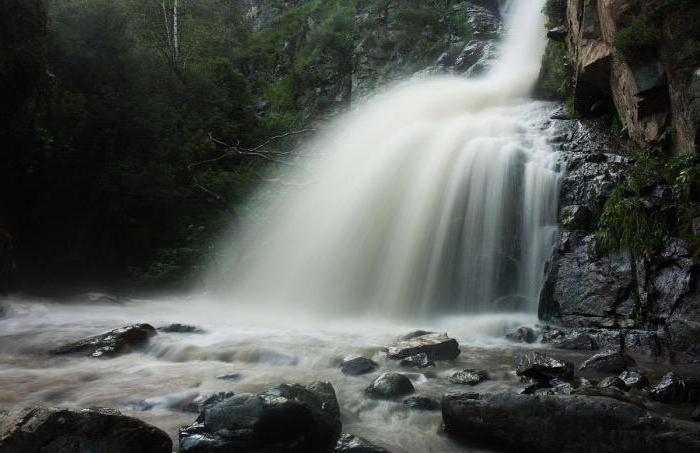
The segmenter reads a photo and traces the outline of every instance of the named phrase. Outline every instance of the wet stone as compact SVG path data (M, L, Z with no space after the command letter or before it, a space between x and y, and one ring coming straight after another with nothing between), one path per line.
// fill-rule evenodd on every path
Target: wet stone
M399 365L406 368L426 368L435 367L435 363L431 360L426 353L420 353L406 358L400 361Z
M402 374L396 373L385 373L373 380L365 390L368 395L374 398L383 399L390 399L407 395L413 393L415 389L410 379Z
M424 353L432 360L454 360L460 353L459 346L456 340L448 337L446 334L437 334L431 333L425 335L419 336L406 340L399 341L389 345L384 348L388 358L398 360L406 358L417 354Z
M534 352L527 354L522 354L519 358L516 370L516 374L519 376L533 379L537 381L549 381L553 379L558 378L567 380L573 378L574 370L573 364L559 360L538 352Z
M647 378L639 372L635 371L624 371L618 376L625 384L627 388L642 388L647 386L649 382Z
M621 390L626 390L627 386L624 381L620 378L616 376L610 376L603 379L598 385L598 387L603 388L615 387Z
M103 334L76 341L57 348L50 351L51 354L58 355L74 354L79 355L83 355L96 358L106 358L132 352L145 346L149 341L151 337L158 333L150 324L136 324L134 325L126 326Z
M463 369L465 370L458 371L449 376L448 380L453 384L474 386L488 379L488 373L483 370Z
M411 409L422 411L433 411L440 410L440 403L436 400L429 397L423 396L413 396L407 398L403 400L403 404L407 407Z
M374 371L378 368L378 364L370 359L364 357L358 356L353 356L345 359L340 366L342 374L354 376L359 375L370 373Z
M334 451L336 453L388 453L388 451L383 448L377 446L365 439L351 434L341 434Z

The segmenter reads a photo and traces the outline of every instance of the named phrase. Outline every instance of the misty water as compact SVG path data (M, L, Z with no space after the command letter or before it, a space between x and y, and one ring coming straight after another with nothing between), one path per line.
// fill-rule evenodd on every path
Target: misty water
M441 413L413 411L399 402L367 399L363 390L376 374L357 377L344 376L337 366L347 355L362 354L379 362L381 371L398 370L398 363L387 360L380 348L413 328L446 332L459 341L462 353L453 363L439 363L436 368L409 374L419 395L439 397L446 392L463 390L444 379L453 371L466 368L487 369L491 378L474 389L486 392L520 388L513 368L519 348L502 339L507 330L536 323L537 301L547 259L554 244L559 173L558 158L547 141L555 133L549 118L556 106L527 99L536 79L544 43L543 0L515 2L509 10L510 22L499 60L486 76L471 80L455 77L420 77L402 83L356 105L351 112L326 127L314 141L300 150L299 169L284 173L284 178L305 183L265 202L262 216L236 229L236 235L221 241L226 261L217 265L206 279L216 285L208 295L166 297L155 300L129 300L124 303L77 304L65 301L12 298L8 318L0 321L0 409L41 403L70 407L111 406L163 428L176 439L178 427L191 423L197 415L186 410L197 396L220 391L257 392L283 382L331 381L339 397L344 432L361 435L395 452L474 451L440 434ZM160 326L175 322L196 325L205 331L199 334L159 333L144 351L106 360L47 356L47 351L56 345L138 322Z

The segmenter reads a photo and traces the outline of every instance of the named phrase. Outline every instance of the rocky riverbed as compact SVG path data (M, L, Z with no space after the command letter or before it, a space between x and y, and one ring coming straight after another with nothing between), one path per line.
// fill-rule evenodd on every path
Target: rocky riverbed
M649 434L649 445L669 431L677 434L687 444L664 443L683 446L698 440L699 423L692 421L700 394L695 380L700 374L696 366L670 366L643 354L622 353L603 341L610 333L547 329L528 315L486 315L447 318L421 323L361 318L336 321L294 315L263 317L241 312L197 298L150 301L119 301L104 299L82 304L19 300L5 301L5 318L0 321L0 408L4 411L0 451L21 451L8 442L8 426L21 426L21 420L45 427L43 436L56 436L73 428L55 424L56 412L15 412L23 407L44 406L77 409L93 407L111 408L111 412L62 412L64 420L93 420L91 426L127 426L135 432L130 442L145 438L162 446L163 439L134 421L123 421L114 410L163 430L180 451L224 451L222 445L246 445L256 451L301 451L297 448L325 449L344 433L337 451L358 451L366 441L392 452L435 452L492 451L505 445L511 447L534 419L550 413L537 407L559 407L569 417L585 417L591 423L610 405L632 417L614 420L623 427L636 425L639 413L657 430ZM547 442L557 442L557 424L544 418L536 423ZM485 422L475 437L473 412L479 409ZM300 424L283 422L288 418L309 420ZM235 417L243 417L251 426L242 427ZM522 415L497 416L513 410ZM508 437L499 426L507 421ZM532 413L516 409L524 404ZM237 426L233 436L227 423ZM92 436L87 427L80 435Z

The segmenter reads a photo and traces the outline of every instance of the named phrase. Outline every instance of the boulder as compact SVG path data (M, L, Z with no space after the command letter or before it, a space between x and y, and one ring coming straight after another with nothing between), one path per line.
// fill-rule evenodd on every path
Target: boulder
M579 369L582 371L590 371L600 373L620 373L626 370L628 366L634 364L634 360L619 351L607 351L595 355L589 358L582 363Z
M420 353L415 355L408 357L400 361L399 365L403 367L410 368L426 368L435 367L435 363L430 359L426 353Z
M150 324L136 324L134 325L126 326L106 333L64 345L50 351L51 354L58 355L72 354L81 355L98 358L107 358L131 352L144 347L149 341L151 337L158 333Z
M600 453L634 453L648 451L669 453L683 451L697 451L700 446L700 425L654 416L636 405L606 397L575 395L520 395L508 393L482 395L472 394L446 394L441 402L445 429L448 434L489 447L517 451L586 453L594 451Z
M445 334L430 333L399 341L389 345L384 348L388 358L398 360L413 356L417 354L424 353L432 360L454 360L460 353L459 346L456 340L449 337Z
M548 395L553 395L557 394L568 395L572 393L575 389L574 385L568 382L557 379L553 379L549 381L539 381L531 384L519 392L521 394Z
M429 397L423 396L412 396L403 400L403 404L407 407L415 410L424 411L429 411L440 410L440 402Z
M342 374L354 376L373 372L378 368L378 364L370 359L359 356L345 358L340 366Z
M625 391L627 387L626 383L620 378L616 376L610 376L603 379L598 385L598 387L603 388L608 388L613 387Z
M518 328L515 332L510 333L505 336L505 338L511 341L519 343L534 343L536 339L535 331L531 328L523 326Z
M573 378L574 370L573 364L553 358L547 355L537 352L533 352L528 354L523 354L519 356L516 372L518 376L534 379L536 381L543 381L547 382L558 378L568 380Z
M483 370L463 369L465 370L458 371L450 375L448 379L451 383L461 385L467 385L474 386L488 379L488 373Z
M568 34L568 30L565 26L561 25L548 30L547 35L548 38L554 41L561 42L565 41Z
M297 384L279 386L257 395L248 393L232 396L205 407L195 423L180 430L180 452L207 452L252 451L267 452L334 451L341 433L338 404L331 384L319 382L304 386Z
M402 374L398 373L384 373L372 381L365 391L370 397L381 399L389 399L404 396L413 393L415 389L409 378Z
M349 434L341 434L334 451L336 453L388 453L388 451L371 443L371 442L363 438Z
M635 371L624 371L618 376L624 383L626 387L631 389L633 388L640 389L646 387L649 383L647 378L639 372Z
M99 408L78 410L47 407L32 407L0 414L0 452L5 453L128 453L139 452L172 453L172 441L166 433L137 419L125 416L116 410Z
M657 401L665 403L691 403L700 402L700 381L693 379L685 379L671 371L662 377L661 381L652 387L649 392L649 397Z
M161 332L170 333L204 333L203 330L195 326L182 324L178 323L173 323L166 326L159 327L157 330Z
M593 350L598 349L597 343L589 333L580 331L574 331L569 333L548 342L555 348L570 350Z

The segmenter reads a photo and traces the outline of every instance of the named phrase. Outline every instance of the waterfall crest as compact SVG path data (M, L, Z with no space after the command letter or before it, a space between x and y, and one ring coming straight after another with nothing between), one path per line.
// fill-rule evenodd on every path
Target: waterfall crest
M535 311L546 259L551 251L556 223L558 179L555 156L548 145L546 132L532 126L543 114L543 107L526 99L538 75L544 44L543 0L520 0L508 5L509 31L502 45L500 61L482 78L433 77L410 80L368 99L333 124L301 152L309 161L286 178L310 183L267 202L262 221L248 222L230 246L232 250L228 287L238 303L353 312L411 316L503 310Z

